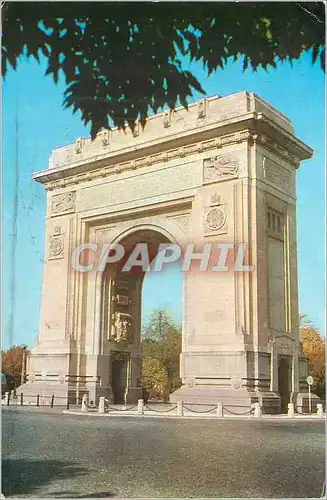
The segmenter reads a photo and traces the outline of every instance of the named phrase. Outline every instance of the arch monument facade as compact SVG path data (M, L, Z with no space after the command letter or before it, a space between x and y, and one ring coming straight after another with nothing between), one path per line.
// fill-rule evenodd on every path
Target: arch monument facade
M47 193L45 224L45 250L39 335L28 359L26 383L19 390L27 394L42 393L78 401L85 392L94 401L103 396L119 401L135 402L141 395L140 366L141 291L144 274L123 273L117 266L107 266L104 272L93 269L88 272L78 272L72 268L72 254L79 245L92 242L98 246L121 241L129 247L144 241L155 251L161 243L194 244L198 247L209 242L213 244L246 244L248 262L254 269L250 272L229 270L225 272L183 272L182 350L180 364L182 387L170 396L172 401L232 404L241 407L259 399L267 411L277 411L292 398L301 406L306 397L306 361L300 349L298 315L296 225L296 171L301 161L311 158L312 150L297 138L289 120L253 93L241 92L223 97L215 96L192 103L188 111L182 108L151 116L143 130L137 122L134 131L103 130L94 140L78 138L74 144L54 150L51 155L48 168L34 175L35 181L42 183Z

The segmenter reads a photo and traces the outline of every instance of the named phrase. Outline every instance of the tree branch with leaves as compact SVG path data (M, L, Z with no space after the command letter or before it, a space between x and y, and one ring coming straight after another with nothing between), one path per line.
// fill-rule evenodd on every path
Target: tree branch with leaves
M10 66L16 69L22 57L45 58L47 66L46 72L57 84L60 74L65 78L64 106L80 113L84 124L90 124L92 139L103 128L128 126L133 129L138 118L144 127L148 115L167 107L174 109L179 103L187 108L189 99L197 92L205 95L205 90L189 69L189 62L202 61L205 73L209 75L218 68L224 68L229 59L243 60L243 69L276 68L278 61L293 61L299 58L304 51L311 51L313 64L318 58L323 69L325 58L325 7L323 2L238 2L183 3L93 2L6 2L3 7L2 48L2 73L5 77Z

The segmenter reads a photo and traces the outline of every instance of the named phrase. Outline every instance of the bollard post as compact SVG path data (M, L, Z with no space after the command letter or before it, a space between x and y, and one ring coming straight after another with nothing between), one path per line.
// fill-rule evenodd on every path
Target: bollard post
M52 395L51 400L51 402L50 405L52 409L54 406L54 395Z
M9 406L10 404L10 392L5 392L5 397L6 405Z
M143 399L139 399L138 401L138 405L137 412L139 415L143 415L144 413L144 403Z
M105 399L104 397L100 397L99 400L99 405L98 412L102 414L105 413Z
M317 417L322 418L323 418L323 405L321 404L317 404Z
M261 403L258 402L254 403L254 417L257 418L261 418L262 414L262 410L261 409L260 404Z
M177 404L177 416L183 416L183 403L182 401L178 401Z
M217 405L217 416L218 418L222 418L223 416L223 404L220 402L218 402Z
M37 394L36 406L39 407L39 398L40 398L39 394Z
M288 403L288 414L287 412L288 417L293 418L294 416L294 403Z
M87 406L87 401L88 397L87 394L84 394L82 398L82 404L81 411L86 412L88 411Z
M70 404L68 395L67 398L66 409L69 410Z
M20 403L22 407L23 405L23 393L21 393L20 396Z

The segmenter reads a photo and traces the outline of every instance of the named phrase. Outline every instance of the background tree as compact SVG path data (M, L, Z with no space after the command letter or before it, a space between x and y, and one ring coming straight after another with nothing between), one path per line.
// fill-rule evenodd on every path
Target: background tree
M301 313L299 315L299 323L300 329L303 328L313 328L313 323L312 321L307 314Z
M324 69L325 49L325 6L323 2L221 2L199 3L100 2L5 2L3 8L2 59L2 72L5 76L10 65L15 69L21 56L33 57L38 60L45 58L47 65L46 73L57 82L60 74L65 78L66 86L64 97L64 105L80 112L84 124L91 124L91 134L93 138L102 127L108 128L112 125L125 128L126 122L132 129L137 118L144 125L148 114L159 110L166 106L172 109L179 103L187 107L187 100L195 92L205 93L196 77L187 69L190 61L201 61L208 75L218 68L223 68L229 59L243 59L243 68L275 67L278 61L292 61L300 57L303 51L311 51L313 63L318 59Z
M10 378L7 382L10 388L13 389L17 387L21 384L21 380L23 365L23 363L26 363L27 349L27 345L21 345L19 346L14 346L8 350L1 353L2 357L2 372L6 374ZM25 365L24 367L24 373L25 371Z
M182 345L182 337L181 328L174 323L167 312L163 309L158 308L153 311L150 316L148 322L144 328L142 334L141 352L142 360L142 384L151 394L164 399L166 403L169 399L169 395L181 385L179 374L180 356Z
M325 361L326 351L325 353L326 345L325 340L319 330L313 327L311 322L308 317L305 316L301 321L301 314L300 317L300 339L303 351L308 360L308 368L309 374L313 376L314 381L313 390L321 399L325 400ZM301 322L304 326L301 327Z
M162 362L158 359L145 355L142 361L142 387L148 391L152 398L161 399L164 397L168 383L167 375Z

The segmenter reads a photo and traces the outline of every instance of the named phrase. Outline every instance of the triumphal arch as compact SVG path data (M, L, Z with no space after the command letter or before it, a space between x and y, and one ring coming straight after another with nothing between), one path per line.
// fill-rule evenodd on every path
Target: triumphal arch
M78 400L86 392L94 402L102 395L119 402L134 402L141 396L140 330L141 326L141 294L144 272L123 271L119 264L106 265L102 271L91 265L88 272L77 271L71 263L75 248L87 245L77 261L83 265L91 243L99 247L111 243L122 243L129 253L137 243L147 243L154 256L161 243L194 244L197 249L209 242L215 246L245 244L248 268L201 272L195 267L183 273L182 322L183 339L180 363L181 388L171 395L171 401L233 404L242 408L259 399L267 410L276 411L292 398L300 405L305 393L306 364L299 345L296 227L296 171L301 161L311 158L312 150L296 137L290 120L253 93L241 92L223 97L216 96L194 102L187 110L181 108L150 116L143 130L137 122L134 131L104 130L93 140L78 138L74 144L54 150L51 155L48 168L33 175L36 181L42 183L47 193L44 267L39 335L28 359L27 380L20 390L29 395L37 393Z

